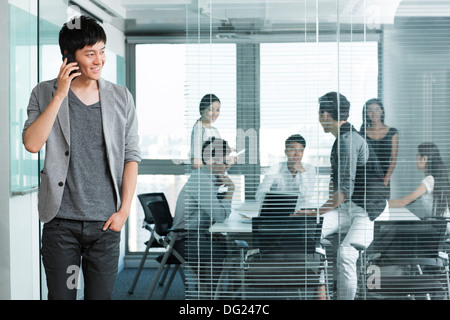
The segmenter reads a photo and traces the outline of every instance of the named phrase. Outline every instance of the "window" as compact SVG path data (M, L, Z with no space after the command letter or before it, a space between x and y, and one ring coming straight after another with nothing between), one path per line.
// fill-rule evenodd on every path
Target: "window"
M404 228L416 227L416 222L436 221L433 211L433 198L430 167L426 167L424 155L417 156L418 146L425 142L434 142L440 150L441 164L447 164L449 154L448 131L448 72L449 66L448 5L441 1L422 3L415 1L366 1L362 2L321 1L300 3L296 1L252 1L228 7L222 2L211 1L207 4L191 4L186 19L187 45L178 45L184 49L183 81L184 105L164 120L183 124L179 153L175 154L162 150L148 153L149 159L174 159L181 163L188 158L190 133L198 114L198 102L204 93L217 93L222 101L222 115L216 125L233 147L242 148L240 133L254 133L246 143L245 161L237 165L231 177L239 188L240 197L233 198L231 218L250 227L237 230L226 229L211 219L206 221L218 228L211 228L195 215L191 219L195 238L188 250L194 249L195 254L189 257L189 267L199 267L200 275L193 279L201 290L187 292L187 298L248 298L315 299L317 291L311 287L294 290L279 279L300 280L293 287L307 283L298 271L283 278L284 268L289 269L289 264L278 260L266 269L265 279L257 269L246 286L234 291L228 284L243 283L241 276L249 274L251 259L245 265L237 253L234 240L248 240L249 247L243 250L258 248L253 233L253 222L245 224L237 209L243 199L248 205L261 205L253 200L255 192L271 166L285 160L284 142L288 136L298 132L308 141L303 161L316 166L317 179L314 201L320 206L328 197L328 184L330 176L330 152L336 137L324 131L318 120L318 98L331 90L346 96L351 105L348 121L358 130L370 127L364 121L363 108L369 99L378 98L384 103L384 125L398 130L398 153L389 151L388 162L396 165L392 175L383 172L391 200L402 199L401 205L390 200L390 212L384 212L372 223L368 217L358 239L366 245L378 240L384 225L392 223ZM362 199L353 198L339 207L339 212L355 213L372 198L365 193ZM215 232L227 235L224 255L227 259L224 265L214 249L216 244L208 236ZM328 284L342 285L343 266L330 261L328 275L332 278ZM419 201L404 198L421 184L428 186L427 191ZM340 223L346 218L340 214L335 232L339 242L347 236L348 226ZM363 281L357 281L358 287L347 288L348 298L363 289L372 290ZM404 246L398 253L381 241L386 248L384 253L403 256L412 252ZM218 292L211 290L219 275L224 281ZM445 286L445 272L434 275ZM389 268L374 276L393 276ZM356 270L357 251L349 247L355 258L352 270ZM300 248L283 244L280 249L296 250ZM363 136L372 146L373 140L366 131ZM356 133L350 145L362 140ZM162 138L169 142L169 134L162 130ZM447 198L448 190L443 190L439 199ZM415 240L410 238L402 244L413 245ZM405 297L403 290L397 290L398 297ZM258 13L264 12L264 17L253 18ZM442 178L448 170L442 166ZM144 102L150 105L151 96ZM186 171L185 182L191 171ZM264 245L270 246L273 242L267 241ZM156 131L148 136L160 134Z
M141 150L143 159L169 159L178 164L188 159L189 155L190 139L192 127L199 116L198 106L203 94L214 93L220 98L222 103L221 114L215 125L220 131L224 138L230 141L234 141L235 123L235 46L230 44L226 45L215 45L205 44L195 45L173 44L144 44L136 46L136 104L140 125Z
M181 45L136 45L136 52L136 104L139 121L141 156L145 159L182 159L187 152L185 134L185 108L186 104L184 88L186 80L185 64L185 47Z
M305 138L307 146L303 158L304 162L315 165L318 169L322 168L318 183L322 203L328 195L327 189L329 178L330 150L335 138L329 134L325 134L318 120L318 97L330 91L339 91L347 97L351 103L351 114L349 120L358 130L361 126L362 118L362 107L368 99L378 96L378 43L374 41L368 42L341 42L338 47L335 42L281 43L261 43L261 101L260 158L261 166L266 167L285 160L284 147L285 140L292 134L300 134Z
M136 49L136 105L139 122L140 145L143 161L140 167L140 175L138 181L137 194L148 192L164 192L168 200L172 214L174 214L177 197L187 178L184 167L189 161L191 129L199 117L199 103L204 94L215 93L221 99L221 113L215 124L222 137L234 145L236 128L236 55L235 44L137 44ZM130 216L128 224L128 252L139 252L145 249L144 243L148 238L148 232L142 229L143 213L140 203L136 200L135 209Z

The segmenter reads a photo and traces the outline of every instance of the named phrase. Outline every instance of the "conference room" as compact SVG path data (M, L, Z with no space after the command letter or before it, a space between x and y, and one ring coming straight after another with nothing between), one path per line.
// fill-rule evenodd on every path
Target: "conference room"
M1 299L47 300L47 279L40 252L43 223L38 216L38 196L46 148L37 153L26 152L21 139L31 92L38 83L57 77L62 61L57 36L63 24L83 14L94 19L104 28L107 39L102 79L127 88L133 97L138 125L140 157L136 188L128 219L122 229L118 270L112 300L209 300L222 299L313 300L448 299L450 295L447 236L449 181L447 176L450 154L447 125L450 59L449 25L450 5L444 0L420 2L409 0L204 0L114 0L10 0L0 5L4 28L0 29L10 51L1 62L5 109L0 111L4 149L0 203L6 223L2 226L0 252L5 258L0 269ZM366 167L377 162L382 173L376 190L360 188L373 182L374 171ZM225 141L227 147L213 156L207 142ZM76 281L77 299L84 299L82 272ZM335 115L326 103L337 92ZM184 216L183 230L178 226L177 214ZM373 203L383 197L381 209ZM351 225L364 216L363 225ZM205 188L204 177L212 177ZM377 161L368 160L375 153Z

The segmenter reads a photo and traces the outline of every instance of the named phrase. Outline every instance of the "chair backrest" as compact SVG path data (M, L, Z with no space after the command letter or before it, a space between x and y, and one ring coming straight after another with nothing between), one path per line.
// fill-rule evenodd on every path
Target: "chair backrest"
M252 218L252 236L254 245L259 248L261 253L294 253L305 254L314 253L320 241L323 219L323 217L318 218L313 216L289 216L287 217L256 217Z
M374 239L371 246L373 251L377 253L381 253L385 259L394 260L400 262L408 259L429 258L436 257L443 248L446 237L445 233L447 225L447 221L441 220L417 220L407 221L375 221L374 234Z
M168 231L172 226L173 222L173 218L171 214L168 203L165 199L160 201L151 201L147 203L147 205L155 221L155 225L154 229L157 234L161 236L167 235Z
M149 203L157 201L163 201L167 202L166 198L164 194L165 193L143 193L138 195L138 198L140 202L144 212L144 220L149 224L154 224L155 222L151 211L148 205Z

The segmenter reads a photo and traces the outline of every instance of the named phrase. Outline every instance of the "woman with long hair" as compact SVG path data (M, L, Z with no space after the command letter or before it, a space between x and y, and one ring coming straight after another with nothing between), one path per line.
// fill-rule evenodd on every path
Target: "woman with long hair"
M450 217L449 205L450 203L450 182L449 182L447 169L441 157L439 149L434 143L428 142L419 145L416 161L417 168L424 171L425 177L420 184L415 190L405 197L393 200L389 200L389 207L403 207L415 201L420 198L423 200L427 216L432 217Z
M218 130L213 125L219 116L220 114L221 102L217 96L213 94L205 94L200 102L199 107L200 118L196 122L193 127L191 135L191 162L194 169L198 169L203 165L202 160L202 147L205 142L213 137L217 138L221 138Z

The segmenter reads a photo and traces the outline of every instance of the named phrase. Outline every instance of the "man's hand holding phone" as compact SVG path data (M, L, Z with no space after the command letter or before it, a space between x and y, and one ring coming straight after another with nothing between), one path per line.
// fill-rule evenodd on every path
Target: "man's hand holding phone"
M72 80L76 77L81 75L81 73L77 72L78 68L77 63L70 54L65 54L63 57L63 62L60 69L57 80L58 82L57 90L54 96L61 96L59 97L64 98L67 96Z

